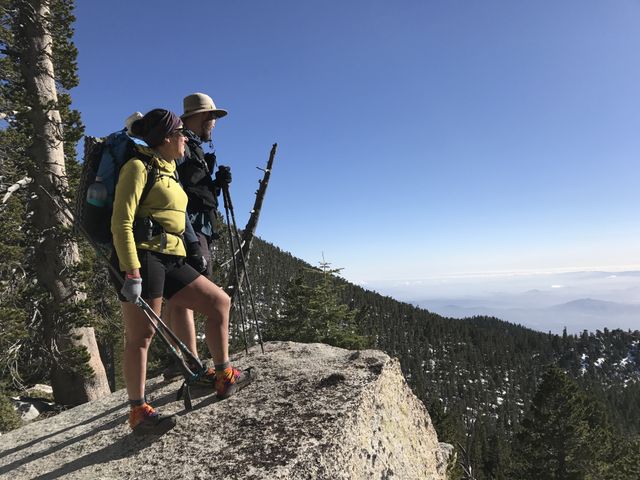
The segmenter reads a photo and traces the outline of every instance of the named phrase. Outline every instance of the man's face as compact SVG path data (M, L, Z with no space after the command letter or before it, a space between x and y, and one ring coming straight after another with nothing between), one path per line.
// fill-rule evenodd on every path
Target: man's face
M200 132L196 132L200 138L204 141L210 141L212 138L212 131L215 126L216 120L210 112L201 112L201 119L200 126L201 124Z

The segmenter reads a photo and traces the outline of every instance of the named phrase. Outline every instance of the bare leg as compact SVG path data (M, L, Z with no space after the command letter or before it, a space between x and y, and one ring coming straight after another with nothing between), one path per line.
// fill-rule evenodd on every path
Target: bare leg
M191 351L195 357L199 357L197 350L196 332L194 320L194 315L193 311L176 304L172 301L168 301L165 307L165 322L176 335L187 347Z
M228 349L228 336L230 299L223 289L214 284L202 275L174 295L171 299L171 303L203 313L208 317L205 328L206 342L216 365L223 364L229 360Z
M125 328L125 340L123 369L127 392L129 399L135 400L144 398L148 349L154 334L154 329L141 308L129 302L122 302L122 306ZM146 300L153 310L159 315L161 310L162 298Z

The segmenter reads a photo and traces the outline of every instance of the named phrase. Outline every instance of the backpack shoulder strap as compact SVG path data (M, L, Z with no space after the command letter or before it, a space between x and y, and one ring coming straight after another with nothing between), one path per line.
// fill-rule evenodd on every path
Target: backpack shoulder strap
M176 167L173 174L176 181L181 184L180 179L179 173L178 170L177 165L176 163Z
M146 198L154 184L158 175L158 169L157 165L153 162L151 158L139 152L138 153L137 157L145 164L147 173L147 179L138 203L141 205Z

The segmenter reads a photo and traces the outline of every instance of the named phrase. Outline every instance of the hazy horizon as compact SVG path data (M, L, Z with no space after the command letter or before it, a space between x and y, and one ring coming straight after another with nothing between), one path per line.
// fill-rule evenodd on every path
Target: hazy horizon
M565 326L570 333L579 333L585 329L592 331L605 328L640 329L640 269L620 271L585 270L554 272L493 272L459 275L440 276L402 281L366 282L363 287L421 307L444 316L459 318L476 315L494 316L513 323L517 323L540 331L560 333Z

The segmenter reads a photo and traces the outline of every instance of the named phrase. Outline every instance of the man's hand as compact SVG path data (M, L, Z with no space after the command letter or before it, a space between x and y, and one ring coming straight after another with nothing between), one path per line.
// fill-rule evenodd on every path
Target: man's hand
M221 164L216 172L214 182L215 186L219 188L223 188L228 187L232 180L232 177L230 167L222 165Z
M202 255L199 246L199 242L192 242L187 245L187 252L186 263L193 267L197 272L201 274L205 274L207 270L208 263L206 257Z
M209 152L204 154L204 160L209 170L209 172L213 172L213 170L216 164L216 157L215 153L211 152Z

